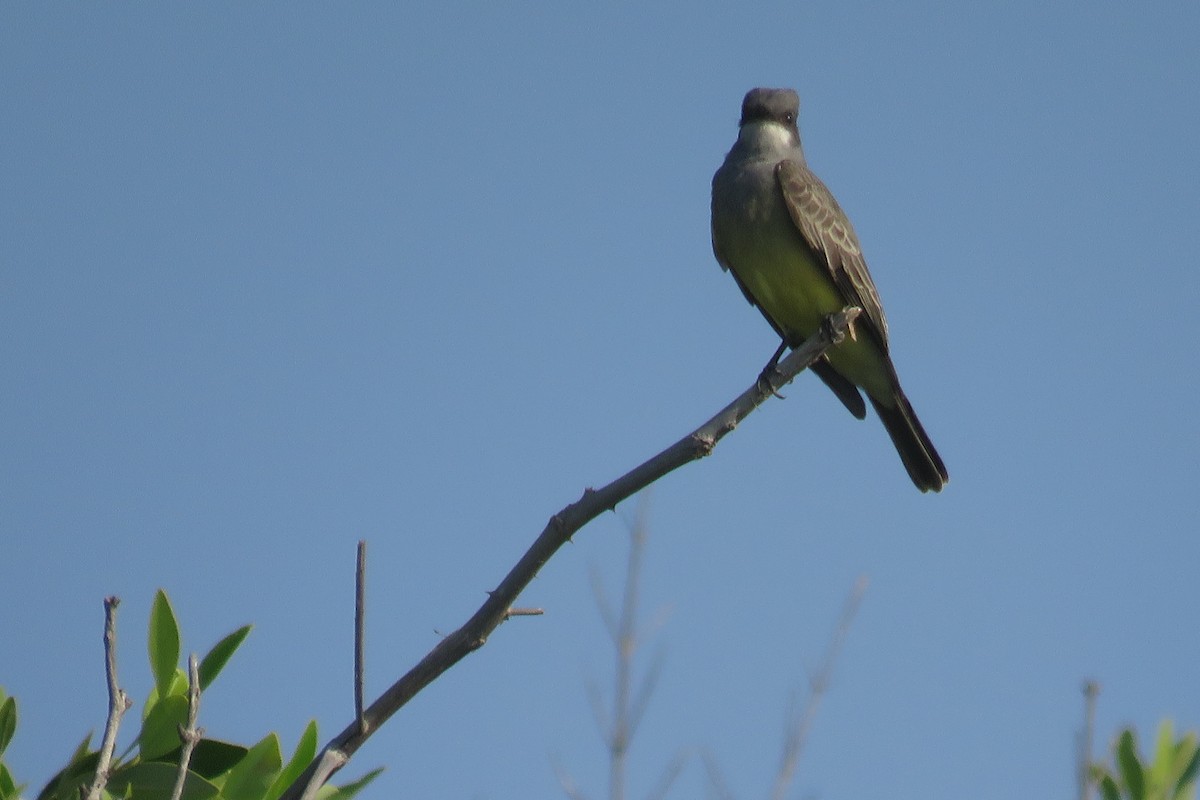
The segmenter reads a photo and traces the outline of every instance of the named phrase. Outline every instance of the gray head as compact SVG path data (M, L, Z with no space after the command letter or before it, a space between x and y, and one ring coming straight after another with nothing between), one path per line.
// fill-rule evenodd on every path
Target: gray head
M744 97L739 128L738 148L743 152L780 154L801 148L797 123L799 100L797 93L791 89L756 88L749 91Z
M791 128L796 128L799 106L799 97L793 89L754 88L745 95L742 106L742 114L739 126L757 120L772 120Z

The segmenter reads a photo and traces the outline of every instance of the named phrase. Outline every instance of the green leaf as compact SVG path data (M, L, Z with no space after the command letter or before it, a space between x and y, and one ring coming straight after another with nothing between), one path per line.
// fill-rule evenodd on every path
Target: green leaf
M274 782L281 768L282 758L278 736L272 732L252 747L244 758L230 770L221 788L222 797L226 800L261 800L268 789Z
M72 764L85 758L92 754L90 747L92 733L88 733L76 748L68 764Z
M225 774L244 759L249 750L243 746L223 741L208 739L202 739L194 749L189 769L207 778L212 779Z
M179 664L180 652L180 636L178 622L165 592L160 588L156 593L152 606L149 625L148 646L150 664L160 698L168 694Z
M0 800L15 800L20 797L24 789L24 786L18 786L15 781L8 768L5 764L0 763Z
M186 698L180 695L173 695L162 698L158 701L144 720L138 741L142 761L152 761L180 746L179 727L186 721L188 706Z
M108 792L118 797L122 796L134 798L138 800L169 800L178 774L177 765L160 762L144 762L131 765L116 771L110 777L106 788ZM219 787L193 772L189 771L185 778L182 796L183 800L205 800L219 795Z
M1160 724L1157 731L1153 761L1149 765L1147 780L1147 788L1150 794L1157 796L1161 796L1163 792L1172 782L1176 758L1176 749L1173 725L1171 719L1164 719Z
M203 658L198 668L201 690L206 689L221 671L233 654L249 634L253 626L246 625L223 638Z
M214 739L201 739L194 748L189 765L190 770L207 779L214 780L220 777L243 759L248 752L246 747ZM154 762L178 764L182 754L182 744L172 750L155 757Z
M383 772L383 768L377 768L356 781L342 786L335 787L327 784L318 791L317 796L320 800L349 800L365 788Z
M182 669L177 669L166 693L160 697L187 697L186 677ZM142 716L143 722L152 713L160 698L158 687L152 687L142 706Z
M266 800L276 800L293 783L316 756L318 740L318 728L315 720L311 720L304 730L296 749L292 757L271 786L266 795Z
M1131 800L1145 800L1145 777L1143 767L1138 757L1134 735L1131 729L1128 728L1122 731L1118 740L1116 751L1117 759L1123 782L1128 789Z
M1 756L13 737L17 723L17 708L15 698L11 697L4 698L0 697L0 754Z
M1121 800L1120 793L1116 783L1110 775L1105 775L1103 779L1099 782L1099 787L1104 800Z
M1189 734L1192 751L1190 760L1183 769L1176 783L1176 797L1182 797L1195 782L1200 771L1200 749L1197 745L1194 735ZM1194 797L1194 791L1190 795Z
M99 759L99 753L90 749L91 734L89 734L76 749L67 765L50 780L38 795L38 800L50 800L50 798L62 798L62 800L79 800L78 786L84 783L90 783Z
M176 670L174 676L169 685L166 693L161 697L182 697L186 699L188 695L187 676L181 668ZM152 713L160 698L158 687L150 688L149 693L143 705L142 716L143 722Z

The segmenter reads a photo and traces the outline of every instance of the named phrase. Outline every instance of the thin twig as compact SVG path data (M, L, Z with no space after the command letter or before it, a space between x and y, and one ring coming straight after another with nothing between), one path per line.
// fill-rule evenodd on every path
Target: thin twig
M357 547L356 568L354 677L354 688L355 719L360 736L367 732L364 714L364 655L365 603L366 541L360 540Z
M783 756L772 794L773 800L782 800L794 776L796 768L819 704L828 687L835 661L868 585L867 576L859 576L845 603L836 628L819 669L812 677L808 701L798 718L794 718L785 741Z
M650 699L654 692L663 669L663 656L662 649L657 649L654 654L650 663L636 691L630 701L628 713L629 729L628 735L630 740L636 733L645 714Z
M441 640L421 661L395 682L363 712L366 730L355 720L324 747L349 759L379 727L432 681L470 653L482 647L524 589L562 545L591 520L677 468L710 454L719 440L731 431L750 413L844 337L862 309L849 307L827 317L819 331L784 358L772 373L761 378L707 422L655 456L604 487L586 490L581 498L552 516L540 535L481 606L463 626ZM280 800L298 800L311 781L320 761L314 761L283 794ZM326 778L343 765L336 765Z
M720 800L733 800L734 796L725 782L715 758L712 752L706 749L701 752L701 756L709 782L708 796L714 796Z
M540 608L526 607L519 608L515 607L508 609L505 615L505 619L522 616L539 616L545 614L544 609Z
M597 606L612 641L615 654L613 699L611 713L604 707L602 694L595 684L589 680L588 695L601 736L608 750L610 767L609 786L609 800L623 800L626 793L625 775L628 750L647 705L661 667L661 659L657 659L636 692L633 688L634 658L641 643L638 627L640 575L647 540L646 517L647 502L643 494L635 520L629 528L630 541L621 607L615 611L608 603L602 582L596 569L591 572L592 586ZM686 762L686 754L680 752L668 765L655 788L648 798L659 800L665 796ZM555 770L564 791L570 800L579 800L584 796L562 767L555 761Z
M611 727L612 723L608 715L608 710L605 705L603 693L595 681L589 678L586 683L587 696L594 720L601 737L607 745L608 732Z
M565 769L557 759L552 759L552 767L564 793L570 800L590 800L587 794L582 791L575 783L573 778Z
M622 602L617 617L612 714L613 723L606 733L610 764L609 787L609 800L624 800L626 789L626 775L627 754L636 726L631 705L634 657L639 644L636 630L639 601L640 575L646 540L643 510L640 506L638 516L630 530L630 541Z
M106 673L109 703L106 723L93 782L87 795L88 800L99 800L109 777L113 751L121 718L131 705L128 695L118 686L116 658L116 610L120 602L119 597L111 596L105 599L105 625L103 638L106 661Z
M668 764L655 787L647 796L647 800L664 800L687 762L689 756L687 752L682 751L677 753Z
M203 729L196 728L200 699L200 682L198 672L198 657L194 653L189 656L189 675L188 714L186 726L180 726L179 733L182 744L180 760L175 783L170 800L181 800L193 751L203 735Z
M1082 689L1085 701L1085 713L1084 726L1079 735L1078 788L1079 800L1091 800L1092 795L1093 781L1091 775L1096 703L1100 688L1099 684L1094 680L1090 679L1084 682Z

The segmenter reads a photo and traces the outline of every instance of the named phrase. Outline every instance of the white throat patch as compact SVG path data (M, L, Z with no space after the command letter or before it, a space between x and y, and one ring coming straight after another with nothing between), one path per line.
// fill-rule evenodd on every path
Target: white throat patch
M739 139L754 149L769 150L775 151L792 149L797 145L792 132L789 128L774 120L756 120L743 126L739 133Z

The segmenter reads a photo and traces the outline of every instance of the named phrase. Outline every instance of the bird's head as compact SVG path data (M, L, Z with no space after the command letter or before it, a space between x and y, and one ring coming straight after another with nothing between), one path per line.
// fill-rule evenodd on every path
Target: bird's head
M749 91L744 97L739 125L739 141L753 149L773 151L800 148L798 125L799 99L797 93L791 89L756 88Z

